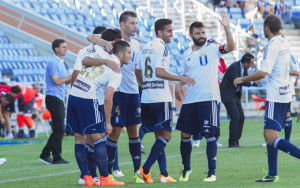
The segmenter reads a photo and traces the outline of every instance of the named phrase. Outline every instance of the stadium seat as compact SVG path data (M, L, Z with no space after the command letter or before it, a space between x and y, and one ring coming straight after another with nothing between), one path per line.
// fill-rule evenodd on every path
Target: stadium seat
M249 25L251 25L251 21L249 19L245 19L241 18L243 19L238 19L238 23L241 27L242 29L246 29L247 30Z
M256 109L257 111L258 109L257 119L258 119L260 112L265 110L266 106L266 99L262 98L261 99L258 95L254 94L251 94L251 96L255 103ZM260 104L262 101L263 103L263 104L261 107Z

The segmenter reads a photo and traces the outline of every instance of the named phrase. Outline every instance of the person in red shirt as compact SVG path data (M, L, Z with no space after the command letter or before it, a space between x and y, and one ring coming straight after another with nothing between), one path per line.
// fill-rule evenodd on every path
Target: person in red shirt
M35 99L37 96L37 94L33 88L27 87L26 87L15 86L11 87L11 94L15 100L19 98L24 97L24 99L18 111L16 109L17 117L17 121L19 128L18 138L24 138L24 124L26 124L29 130L29 137L31 138L35 138L36 136L34 125L32 117L33 109L35 103Z

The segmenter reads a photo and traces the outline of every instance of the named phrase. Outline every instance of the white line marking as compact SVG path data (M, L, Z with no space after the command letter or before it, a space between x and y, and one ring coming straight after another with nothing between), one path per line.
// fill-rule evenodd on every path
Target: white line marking
M79 172L79 170L71 170L73 171L68 171L57 173L50 174L38 176L33 176L21 178L13 179L6 180L0 181L0 184L4 183L13 182L22 181L32 179L42 178L56 176L67 174L76 173L74 172ZM234 150L239 148L225 148L223 149L218 149L218 152L225 151ZM261 146L262 143L258 143L260 144L254 144L246 145L245 148L257 146ZM119 166L123 166L132 164L132 162L123 162L125 163L120 163ZM174 155L166 157L168 159L179 157L181 157L181 155L177 154L179 155ZM206 153L206 151L199 151L201 152L196 152L192 153L192 155ZM296 138L294 139L290 139L293 140L299 140L300 138ZM142 161L144 163L145 161L146 160Z

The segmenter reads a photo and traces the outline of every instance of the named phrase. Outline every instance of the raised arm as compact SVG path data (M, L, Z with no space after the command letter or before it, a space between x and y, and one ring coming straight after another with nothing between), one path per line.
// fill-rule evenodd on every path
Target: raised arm
M223 25L226 35L227 44L225 45L224 49L226 52L230 52L234 50L235 49L235 45L231 31L230 26L230 21L229 17L227 17L225 12L223 9L221 12L221 19L219 19L220 23Z

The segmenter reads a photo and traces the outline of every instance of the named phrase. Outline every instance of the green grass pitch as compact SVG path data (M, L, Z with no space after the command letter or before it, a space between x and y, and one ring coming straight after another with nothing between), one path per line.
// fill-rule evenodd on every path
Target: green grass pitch
M119 161L120 167L125 177L115 179L126 182L125 187L227 187L300 187L298 180L300 169L300 161L280 151L278 158L278 171L280 178L280 183L255 183L254 180L264 176L262 168L267 169L267 157L266 148L261 146L264 141L262 133L263 131L263 119L255 120L245 120L243 135L240 144L247 147L235 149L227 149L228 129L229 120L221 121L221 136L219 141L224 146L218 148L216 176L218 181L210 183L204 183L203 180L206 176L207 171L206 146L205 140L201 141L200 148L193 148L192 155L191 165L193 172L188 183L159 184L159 171L157 163L154 164L151 170L154 182L153 184L132 184L133 172L133 167L131 163L131 158L128 147L128 139L126 133L122 133L119 142ZM5 157L8 162L0 166L0 187L9 188L58 187L84 187L77 183L80 173L74 155L74 137L64 137L63 144L63 157L67 160L72 161L74 165L46 165L38 160L41 151L45 144L12 145L6 146L0 146L0 157ZM180 152L180 133L174 130L172 134L172 139L166 147L167 163L168 171L171 176L178 180L182 168ZM295 126L295 122L292 129L291 141L300 148L300 126ZM154 136L151 132L144 137L143 142L148 154L154 141ZM44 134L40 134L38 138L32 140L48 140ZM147 155L142 155L142 165L147 156ZM281 138L284 138L284 130L281 134Z

